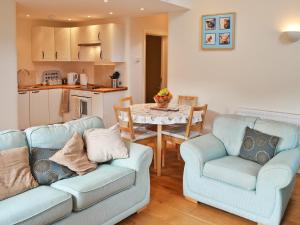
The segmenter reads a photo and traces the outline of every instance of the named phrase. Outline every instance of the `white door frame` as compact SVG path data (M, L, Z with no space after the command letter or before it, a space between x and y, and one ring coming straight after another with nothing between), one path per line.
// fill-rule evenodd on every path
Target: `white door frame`
M153 30L145 30L144 33L144 37L143 60L143 91L143 100L145 103L146 97L146 37L147 35L158 36L162 37L162 49L161 56L162 54L161 61L161 70L162 86L167 87L167 81L168 67L167 69L168 63L168 33L166 32L157 31Z

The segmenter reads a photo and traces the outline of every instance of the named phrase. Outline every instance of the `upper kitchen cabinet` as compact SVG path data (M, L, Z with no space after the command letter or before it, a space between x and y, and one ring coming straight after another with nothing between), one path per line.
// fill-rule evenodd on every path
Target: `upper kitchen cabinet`
M40 26L38 27L33 27L32 30L32 60L35 61L54 61L55 59L55 47L54 28L52 27L44 27Z
M79 47L79 41L81 28L77 27L72 27L71 29L70 27L71 37L71 61L93 62L95 61L95 52L93 48L89 47Z
M84 26L79 28L80 29L79 42L81 44L91 44L100 43L102 39L103 33L103 26L101 25L92 25L88 26Z
M101 45L99 54L96 54L96 63L103 64L116 63L125 61L125 38L124 29L123 25L111 23L109 24L102 25L102 28L103 34L101 38Z
M70 37L71 33L70 28L60 27L55 27L54 30L55 49L55 60L58 61L70 61L71 59L71 48Z

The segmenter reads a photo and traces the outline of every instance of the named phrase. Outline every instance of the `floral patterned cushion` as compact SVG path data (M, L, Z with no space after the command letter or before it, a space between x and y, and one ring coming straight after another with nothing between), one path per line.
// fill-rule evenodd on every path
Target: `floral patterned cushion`
M242 145L240 150L240 154L239 156L244 159L250 160L258 163L262 165L266 164L275 154L276 148L279 141L279 137L269 135L247 127L246 130Z
M49 160L49 158L55 154L58 150L56 149L51 149L33 148L31 152L31 157L30 162L33 176L34 176L37 181L40 185L49 185L59 180L71 177L76 175L76 173L75 173L66 167Z

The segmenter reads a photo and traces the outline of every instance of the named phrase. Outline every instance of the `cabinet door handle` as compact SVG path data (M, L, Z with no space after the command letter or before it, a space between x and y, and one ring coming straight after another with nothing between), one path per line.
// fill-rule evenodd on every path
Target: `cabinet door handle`
M100 32L98 32L98 39L100 42Z
M55 55L56 60L58 57L58 52L56 50Z
M33 94L41 92L39 91L32 91Z
M18 94L23 95L27 93L28 92L18 92Z
M78 55L76 56L78 56L78 60L80 60L80 51L78 51Z
M45 54L43 50L42 52L42 59L46 58L45 57Z
M101 46L100 53L100 59L103 60L103 51Z
M95 95L99 95L101 93L96 92L92 93Z

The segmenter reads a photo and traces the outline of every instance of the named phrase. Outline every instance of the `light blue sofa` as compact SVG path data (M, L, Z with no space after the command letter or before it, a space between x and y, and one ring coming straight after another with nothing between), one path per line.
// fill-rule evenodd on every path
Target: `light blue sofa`
M0 224L3 225L21 224L34 225L54 224L59 225L90 225L115 224L144 207L149 203L150 195L150 184L149 169L152 159L152 152L151 148L139 144L127 143L130 150L130 157L126 159L115 160L109 163L100 165L96 170L83 176L79 176L59 181L49 186L41 186L10 198L0 201ZM24 146L46 148L60 149L72 136L75 131L82 133L88 128L103 128L103 121L97 117L90 117L60 125L46 126L30 128L24 132L18 131L8 131L0 132L0 150Z
M284 123L250 117L246 117L234 115L225 115L217 118L214 123L212 133L184 142L181 146L181 155L185 162L184 175L183 182L184 194L187 197L262 224L267 225L278 225L280 222L292 194L295 182L295 176L300 164L300 149L298 145L298 138L299 132L296 126ZM268 134L275 135L281 138L276 150L277 152L276 156L263 166L251 161L245 160L238 157L244 134L247 126Z

